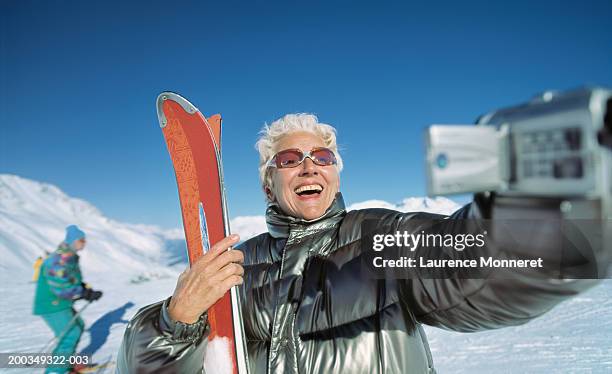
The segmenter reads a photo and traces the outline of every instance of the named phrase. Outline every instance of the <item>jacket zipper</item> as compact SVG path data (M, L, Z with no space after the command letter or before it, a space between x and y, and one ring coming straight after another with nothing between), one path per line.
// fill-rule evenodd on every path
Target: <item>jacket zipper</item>
M271 342L270 353L269 353L267 369L267 374L272 374L271 372L272 356L271 358L272 352L272 342L274 339L274 332L276 325L278 313L278 299L275 308L274 316L273 318ZM281 256L281 263L278 278L278 280L282 279L284 269L284 265L286 253L286 249L289 242L289 238L288 237L283 248Z

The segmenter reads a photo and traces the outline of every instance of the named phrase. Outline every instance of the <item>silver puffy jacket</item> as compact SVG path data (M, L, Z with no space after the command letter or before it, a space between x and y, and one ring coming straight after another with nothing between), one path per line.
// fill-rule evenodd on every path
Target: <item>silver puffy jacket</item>
M560 281L518 273L511 278L497 279L433 279L381 280L360 276L361 223L368 218L387 224L395 230L420 232L423 220L438 219L443 216L425 213L404 213L382 209L369 209L346 212L342 198L339 193L333 204L322 218L308 222L284 215L276 206L270 206L266 215L269 232L250 239L237 247L245 253L244 283L241 289L243 316L251 373L435 373L422 323L456 331L469 332L521 324L545 312L561 301L593 285L591 280ZM204 319L193 325L174 323L167 314L166 301L142 308L129 324L118 357L118 372L123 373L199 373L203 371L203 358L206 347L206 323ZM472 202L454 213L450 219L483 219L479 203Z

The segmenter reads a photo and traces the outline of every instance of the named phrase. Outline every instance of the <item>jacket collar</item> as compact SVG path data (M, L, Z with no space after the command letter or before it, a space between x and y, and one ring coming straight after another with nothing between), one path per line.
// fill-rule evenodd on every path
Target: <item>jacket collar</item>
M77 252L69 245L64 242L61 242L56 251L61 255L74 256L78 256Z
M266 213L266 221L269 234L275 238L287 238L291 229L295 228L299 228L303 229L333 226L346 214L344 200L339 191L331 205L327 210L323 216L313 220L307 220L286 215L276 203L269 204Z

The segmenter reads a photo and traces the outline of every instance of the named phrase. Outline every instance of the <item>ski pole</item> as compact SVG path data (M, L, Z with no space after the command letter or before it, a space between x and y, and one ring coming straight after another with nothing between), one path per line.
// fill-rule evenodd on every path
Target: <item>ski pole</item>
M93 302L89 301L77 312L76 312L72 318L68 323L62 332L57 336L53 338L41 349L39 353L48 353L47 350L51 347L57 342L60 342L62 338L63 340L64 335L68 332L74 323L77 319L82 313L82 312Z

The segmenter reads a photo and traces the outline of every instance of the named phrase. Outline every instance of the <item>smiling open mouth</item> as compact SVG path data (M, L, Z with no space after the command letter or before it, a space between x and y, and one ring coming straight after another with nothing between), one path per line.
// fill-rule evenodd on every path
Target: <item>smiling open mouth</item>
M315 195L319 195L323 190L323 186L316 184L310 184L312 185L307 185L301 186L295 189L294 192L300 196Z

